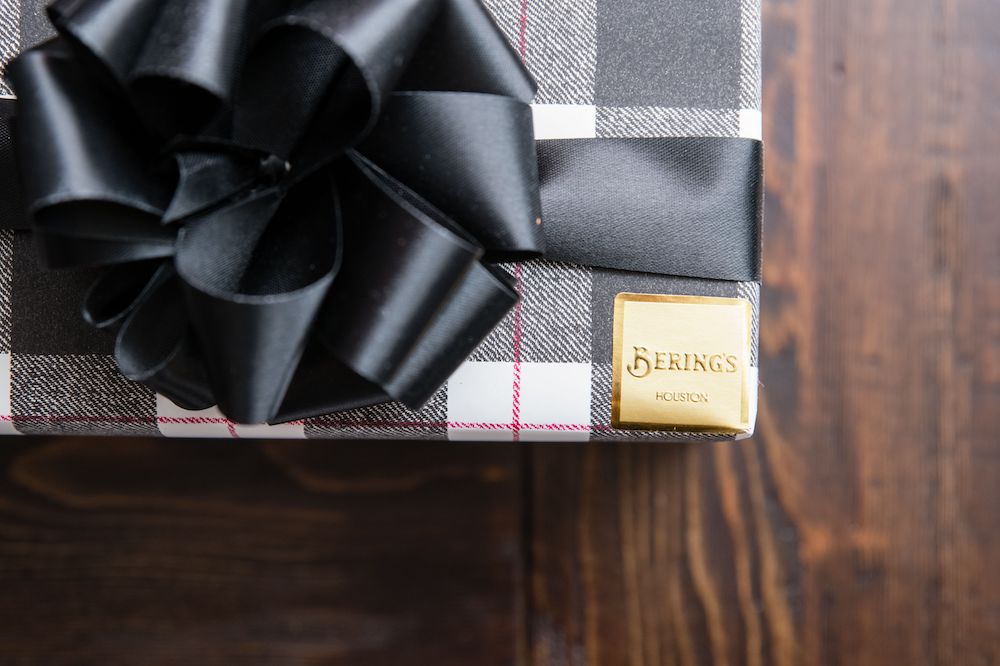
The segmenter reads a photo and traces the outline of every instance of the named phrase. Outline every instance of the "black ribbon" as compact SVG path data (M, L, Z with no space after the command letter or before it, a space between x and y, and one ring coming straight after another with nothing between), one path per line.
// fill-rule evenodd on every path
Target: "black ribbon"
M512 306L517 297L505 276L487 263L536 256L543 252L537 170L530 106L535 86L478 0L198 0L59 0L48 11L59 37L19 56L10 70L20 109L14 132L27 205L46 264L56 268L112 265L85 298L84 316L97 327L117 329L115 355L121 372L193 410L217 404L233 420L250 423L292 419L393 398L416 409L429 398Z
M192 410L219 404L235 421L277 423L395 399L417 408L440 386L517 300L511 284L491 262L540 256L545 235L547 257L579 264L723 280L760 279L761 142L714 138L579 139L533 142L529 104L535 86L477 0L58 0L49 11L59 37L21 56L11 69L21 108L17 131L20 165L9 160L7 125L14 103L0 99L0 226L23 227L15 181L19 175L44 261L51 267L112 266L85 298L84 316L96 326L117 331L115 356L122 372Z
M761 142L747 139L710 137L675 137L554 140L540 142L538 148L542 206L548 258L597 267L717 280L759 281L761 268L761 231L763 191Z

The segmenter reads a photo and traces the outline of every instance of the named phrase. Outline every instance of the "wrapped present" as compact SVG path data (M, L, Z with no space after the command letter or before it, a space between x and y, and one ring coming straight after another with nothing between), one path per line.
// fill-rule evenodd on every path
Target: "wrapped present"
M0 55L7 69L7 97L0 108L0 432L186 436L519 440L724 439L750 436L756 418L762 184L760 90L760 8L758 0L414 0L277 2L57 0L47 13L39 0L21 0L0 13Z

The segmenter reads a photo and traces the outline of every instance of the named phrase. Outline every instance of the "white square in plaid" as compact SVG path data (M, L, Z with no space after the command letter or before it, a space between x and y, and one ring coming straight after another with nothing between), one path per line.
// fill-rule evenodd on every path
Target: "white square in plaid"
M157 393L156 400L157 426L160 432L166 437L187 438L230 438L235 436L234 427L216 408L197 411L184 410L165 397Z
M542 140L592 138L597 137L597 108L591 105L535 104L532 108L535 139Z
M739 136L743 138L751 139L763 141L763 124L762 111L755 109L741 109L739 112Z
M237 436L241 438L284 439L306 439L303 421L294 422L275 425L235 425Z
M228 419L215 407L206 410L194 411L182 409L164 396L156 394L157 423L161 434L168 437L207 438L269 438L300 439L305 438L304 428L301 422L274 426L260 425L251 426L236 424Z
M588 441L590 437L591 364L587 363L525 363L520 365L520 380L518 422L521 439L528 441Z
M470 441L514 441L513 427L515 388L515 364L502 362L467 362L449 379L447 413L448 439Z

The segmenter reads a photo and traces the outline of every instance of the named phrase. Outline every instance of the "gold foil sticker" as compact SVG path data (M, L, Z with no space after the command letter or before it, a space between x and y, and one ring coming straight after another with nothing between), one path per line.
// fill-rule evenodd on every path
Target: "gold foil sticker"
M742 299L621 293L615 299L613 362L612 427L625 429L667 430L737 434L749 431L751 321L751 305Z

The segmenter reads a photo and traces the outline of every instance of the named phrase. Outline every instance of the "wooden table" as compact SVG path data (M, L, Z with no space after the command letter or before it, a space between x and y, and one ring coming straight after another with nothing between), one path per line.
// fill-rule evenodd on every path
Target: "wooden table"
M765 1L767 180L762 409L757 439L738 445L493 445L5 440L0 457L0 664L475 664L601 665L696 664L1000 664L1000 139L1000 4L995 0L769 0Z

